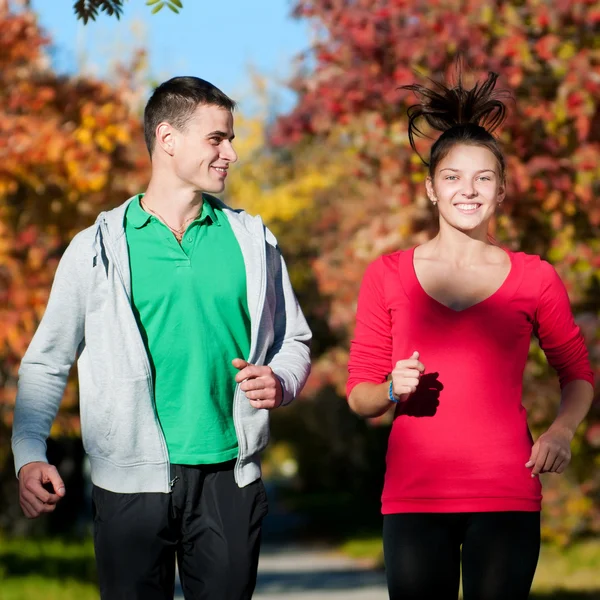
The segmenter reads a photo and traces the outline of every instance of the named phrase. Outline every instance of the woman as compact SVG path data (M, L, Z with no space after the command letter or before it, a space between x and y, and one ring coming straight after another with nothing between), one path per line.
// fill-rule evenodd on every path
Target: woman
M457 599L462 564L464 600L517 600L528 597L539 555L541 494L539 472L562 473L569 462L572 437L591 406L594 381L582 335L573 319L566 290L552 266L536 256L508 251L491 243L487 227L505 196L505 159L492 132L506 117L501 93L494 91L497 75L491 73L483 84L466 90L461 81L453 88L440 85L433 89L418 85L407 86L421 101L409 109L409 139L414 150L421 118L442 133L431 149L426 194L439 211L439 232L432 240L417 247L383 256L368 266L359 295L355 336L351 346L347 392L351 410L364 417L380 416L393 406L396 410L388 444L386 473L382 498L384 550L390 599ZM523 376L532 332L538 339L549 361L559 374L562 395L559 413L550 428L533 444L521 401Z

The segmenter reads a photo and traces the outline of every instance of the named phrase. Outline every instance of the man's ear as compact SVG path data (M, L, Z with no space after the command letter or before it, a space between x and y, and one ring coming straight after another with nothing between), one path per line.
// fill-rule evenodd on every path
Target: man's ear
M175 132L173 126L166 122L160 122L155 131L156 138L155 147L155 151L159 148L169 155L172 156L174 152L175 144Z

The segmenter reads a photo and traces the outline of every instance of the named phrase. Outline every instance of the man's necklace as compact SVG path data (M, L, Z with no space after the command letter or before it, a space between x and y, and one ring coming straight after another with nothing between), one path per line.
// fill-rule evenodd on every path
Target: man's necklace
M149 207L140 198L140 205L146 210L151 213L155 216L173 233L179 243L181 241L189 223L199 216L197 215L189 218L185 220L181 229L174 228L170 226L166 220L159 214L153 210Z

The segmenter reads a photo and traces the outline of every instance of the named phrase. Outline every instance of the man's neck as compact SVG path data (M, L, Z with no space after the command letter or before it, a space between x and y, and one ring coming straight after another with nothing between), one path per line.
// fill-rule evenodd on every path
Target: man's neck
M188 188L184 189L173 185L165 185L153 178L152 177L142 201L142 206L146 210L157 215L171 227L179 229L192 219L197 217L201 212L203 205L203 197L202 193Z

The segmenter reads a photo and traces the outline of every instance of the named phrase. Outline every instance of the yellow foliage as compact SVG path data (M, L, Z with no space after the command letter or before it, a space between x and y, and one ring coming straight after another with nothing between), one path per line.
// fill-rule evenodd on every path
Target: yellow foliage
M17 187L17 182L13 180L0 179L0 197L12 194L16 191Z
M83 128L92 129L96 128L96 121L94 117L90 115L84 115L81 122Z
M571 41L567 41L561 45L558 50L557 55L559 59L564 60L568 60L573 57L577 52L577 48Z
M517 8L512 5L507 3L504 7L503 14L504 20L507 24L512 26L516 28L520 28L522 24L522 20L520 16Z
M94 138L97 145L103 150L108 153L114 150L115 145L111 139L107 136L105 132L98 132Z
M105 186L107 182L107 177L105 173L88 178L87 185L88 189L92 192L96 192L102 190Z
M247 119L237 116L236 121L236 137L235 148L241 159L233 168L227 194L234 204L242 206L251 213L260 214L267 223L275 221L291 221L302 211L309 209L313 204L316 193L330 188L345 172L347 165L339 154L334 160L330 157L304 161L298 160L294 165L294 173L289 173L275 157L265 152L265 121L261 118Z
M485 4L481 12L481 20L484 24L489 25L491 24L494 19L494 12L491 6Z
M92 140L92 133L90 129L84 127L80 127L82 128L77 129L74 135L75 135L76 140L82 144L90 144Z

